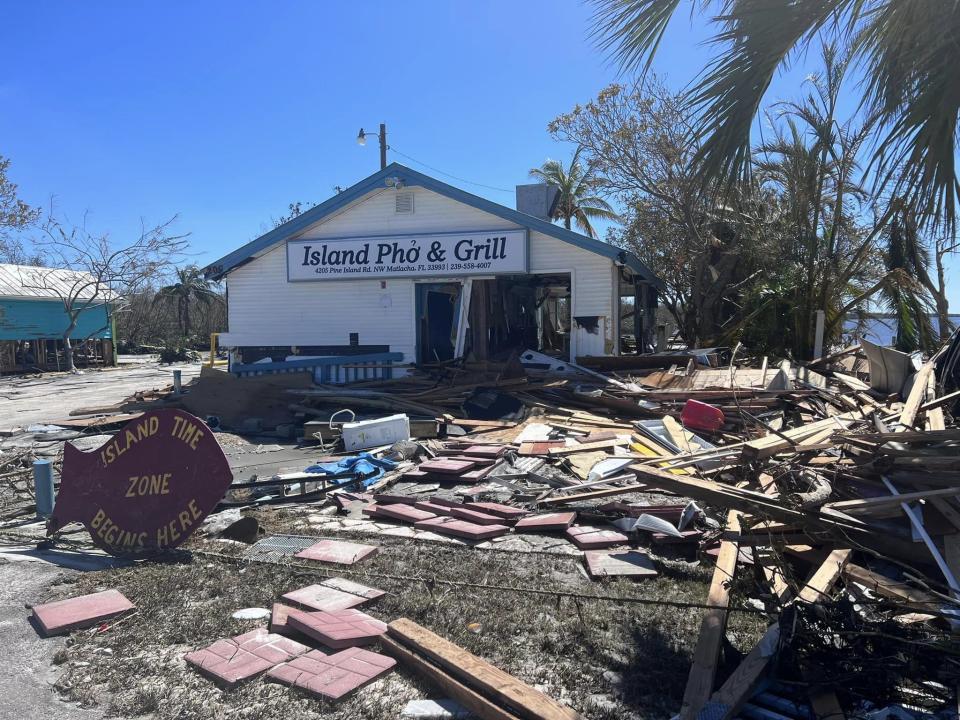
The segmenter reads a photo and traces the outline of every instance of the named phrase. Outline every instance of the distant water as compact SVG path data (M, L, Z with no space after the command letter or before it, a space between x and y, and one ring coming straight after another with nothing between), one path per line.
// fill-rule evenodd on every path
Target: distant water
M855 335L860 338L864 338L876 344L883 346L894 345L897 329L897 321L895 317L884 315L877 315L863 320L859 331L857 330L858 322L856 318L848 318L844 324L845 339L853 340ZM950 319L954 326L960 326L960 315L950 314ZM935 333L938 329L937 321L934 316L932 320Z

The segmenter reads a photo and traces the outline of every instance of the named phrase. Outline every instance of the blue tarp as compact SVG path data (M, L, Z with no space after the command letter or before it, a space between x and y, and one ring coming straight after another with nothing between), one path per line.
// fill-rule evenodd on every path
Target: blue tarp
M381 477L388 470L396 468L396 463L390 460L377 458L367 453L362 453L357 456L346 457L334 462L317 464L306 468L303 472L326 475L361 475L367 478L362 482L365 488ZM350 481L349 477L343 481Z

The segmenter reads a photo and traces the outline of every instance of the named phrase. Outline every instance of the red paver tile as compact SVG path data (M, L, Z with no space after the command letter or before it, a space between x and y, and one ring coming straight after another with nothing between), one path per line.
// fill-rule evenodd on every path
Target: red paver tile
M512 521L493 515L481 512L480 510L471 508L466 506L449 507L450 515L480 525L502 525Z
M321 584L316 584L282 594L281 599L292 605L308 610L339 610L357 606L367 602L367 598Z
M332 540L323 540L297 553L293 557L314 560L319 562L352 565L377 553L379 548L375 546Z
M573 524L576 518L576 512L559 512L557 513L552 513L529 515L518 520L514 527L517 531L536 532L564 531Z
M435 516L433 513L423 510L417 508L412 505L394 504L395 505L378 506L378 517L382 517L409 523L414 523L418 521L428 519Z
M440 458L423 462L417 468L422 471L433 474L450 475L460 475L475 468L476 464L472 461L452 460Z
M475 509L490 515L493 515L508 519L517 519L525 516L529 514L528 510L503 504L491 502L468 502L468 507Z
M324 612L305 612L295 611L289 614L288 623L293 628L331 648L340 649L373 643L388 630L386 624L360 611L352 609Z
M381 514L381 506L374 503L363 507L361 511L363 515L370 517L376 518L387 517Z
M185 654L186 662L221 686L233 687L241 682L254 678L278 664L289 660L308 652L311 648L285 637L260 628L233 638L219 640L206 648Z
M432 513L435 515L451 515L452 507L435 503L430 501L419 501L413 506L419 509Z
M652 533L651 538L654 543L659 544L691 544L699 542L704 532L694 529L681 531L681 537L677 537L666 533Z
M509 532L509 527L505 525L482 525L451 517L438 517L414 523L415 528L472 540L482 540L500 536Z
M338 700L392 670L396 663L394 659L360 648L350 648L328 656L319 651L312 651L269 670L268 677L281 683L299 688L315 696L332 701Z
M503 445L475 445L469 447L462 451L464 455L468 456L473 455L486 458L499 458L508 450L507 446Z
M49 636L66 633L74 629L89 627L117 616L134 608L133 604L119 591L113 589L68 599L34 606L33 618L45 635Z
M629 538L620 532L588 526L571 526L566 531L567 536L578 548L586 550L608 548L628 543Z
M522 456L539 455L545 456L549 455L549 449L557 447L562 447L566 445L564 440L546 441L526 442L521 444L517 454Z
M274 603L272 607L270 627L270 632L285 635L290 635L292 631L287 622L289 612L295 608L279 603Z
M492 457L458 455L457 455L454 455L443 458L446 460L453 460L473 463L476 466L481 467L485 467L494 465L498 462L498 458Z
M634 550L609 552L593 550L584 552L584 558L589 574L593 577L621 576L638 577L654 577L658 574L652 561L646 553Z
M380 505L399 504L407 504L411 505L416 502L416 498L412 496L398 495L383 493L378 493L373 495L374 502Z
M369 602L376 600L387 594L386 592L376 588L372 588L356 582L343 578L330 578L320 582L321 585L364 598Z
M441 505L447 507L459 507L463 505L461 501L444 497L439 495L435 495L430 498L430 502L437 505Z

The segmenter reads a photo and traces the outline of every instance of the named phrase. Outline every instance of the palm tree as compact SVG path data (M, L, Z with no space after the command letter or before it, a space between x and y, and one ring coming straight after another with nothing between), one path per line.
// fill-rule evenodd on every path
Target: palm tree
M211 301L220 300L220 296L213 290L209 281L205 279L201 270L195 265L191 265L176 270L177 282L159 289L153 302L176 302L178 328L182 337L189 337L191 329L190 309L192 302L198 302L207 306Z
M578 161L582 148L578 148L566 169L560 161L548 160L539 168L530 169L530 176L559 188L560 192L552 220L563 219L565 228L571 230L571 224L574 220L578 228L590 237L596 238L597 234L590 222L591 217L618 221L618 216L607 202L595 194L598 184L589 167L585 167Z
M775 74L796 54L805 51L813 40L839 45L852 62L864 68L863 105L868 117L875 117L879 124L873 143L872 159L878 185L886 186L927 217L953 228L960 189L955 164L958 116L960 112L960 43L960 3L938 0L699 0L689 3L694 14L711 12L717 53L688 92L688 102L694 117L694 133L704 141L697 158L705 181L720 178L730 181L750 173L750 133L764 96ZM647 69L681 0L590 0L594 4L593 37L626 70Z

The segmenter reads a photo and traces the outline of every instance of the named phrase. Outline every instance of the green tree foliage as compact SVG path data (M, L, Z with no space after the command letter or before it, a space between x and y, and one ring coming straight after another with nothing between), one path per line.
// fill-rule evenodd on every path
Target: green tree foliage
M213 290L211 284L204 276L202 271L195 265L190 265L176 269L176 282L160 288L154 298L154 303L171 303L176 309L177 324L181 337L189 338L193 329L191 321L191 310L194 305L208 305L212 302L218 302L222 300L221 296Z
M606 200L595 193L599 184L591 168L584 166L580 161L582 149L578 147L567 167L557 160L548 160L539 168L534 168L529 171L531 177L559 188L559 196L553 220L562 220L566 229L571 229L571 223L575 222L578 229L589 236L596 238L597 234L589 220L594 219L618 220L618 217Z
M30 257L17 237L16 234L35 224L40 215L39 209L33 208L19 198L17 185L12 182L7 175L11 160L0 156L0 262L19 264L35 264L36 258Z
M839 340L844 318L853 311L865 312L881 292L919 301L919 287L904 268L885 265L891 204L877 204L864 184L867 173L857 160L875 124L838 116L837 104L846 65L829 46L824 53L824 71L809 78L808 92L796 102L777 103L767 117L765 140L752 150L750 177L731 188L715 182L705 185L695 160L701 151L700 138L689 123L684 97L672 93L653 76L628 86L614 85L601 92L597 99L555 119L548 128L555 138L581 145L603 189L625 208L623 228L612 231L610 240L634 251L664 280L667 289L662 300L675 319L684 342L698 347L741 340L758 350L800 358L809 357L813 349L816 311L825 310L827 344Z
M705 182L720 178L731 184L751 173L751 131L773 76L799 54L825 38L864 70L863 105L877 129L869 138L878 187L891 188L922 216L954 226L958 192L956 165L957 120L960 113L960 43L960 3L944 0L708 0L688 3L691 13L708 15L715 29L712 41L717 51L684 98L694 132L700 141L695 160ZM681 6L680 0L591 0L595 8L593 31L596 42L627 70L648 68L669 22Z

